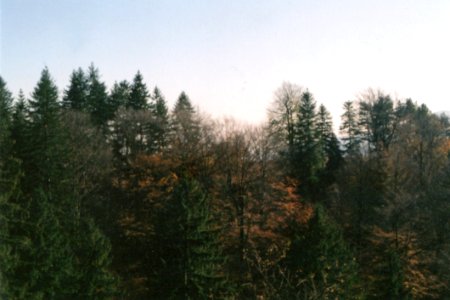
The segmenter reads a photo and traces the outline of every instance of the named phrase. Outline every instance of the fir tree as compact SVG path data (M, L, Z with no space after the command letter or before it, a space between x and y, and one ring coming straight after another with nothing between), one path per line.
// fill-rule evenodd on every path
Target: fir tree
M88 71L88 92L87 101L90 114L95 125L104 126L108 120L109 114L108 100L108 96L105 83L101 82L99 72L97 68L92 64L91 64Z
M18 207L14 200L18 193L18 184L20 177L19 161L13 157L12 122L12 95L7 88L5 83L0 76L0 298L5 299L10 299L13 295L14 285L12 277L14 269L18 263L18 259L13 250L17 247L18 241L14 233Z
M111 120L112 119L114 118L115 114L120 107L124 107L127 103L129 98L130 98L130 84L125 80L124 80L120 82L119 83L115 82L109 96L109 112L108 116Z
M168 144L169 124L169 120L168 109L166 101L159 89L155 87L152 97L151 111L154 117L154 122L150 123L149 128L147 139L148 141L148 149L150 153L162 151Z
M338 227L329 218L322 207L318 206L313 217L309 222L307 227L297 229L289 250L283 263L292 276L293 284L298 288L293 290L291 296L299 293L304 297L307 295L313 295L322 299L357 299L360 297L357 291L358 269L352 254L344 239Z
M359 139L360 130L359 126L356 112L352 101L348 101L344 103L344 113L341 117L342 120L340 128L340 132L344 135L343 138L345 150L347 154L354 154L358 153L360 144L360 137Z
M136 110L140 110L147 109L148 107L148 103L149 93L146 85L143 81L143 79L142 74L138 71L134 78L132 83L131 86L130 96L127 103L126 102L126 107L129 108Z
M88 92L88 79L85 74L83 70L80 68L73 71L70 78L70 82L68 88L64 91L64 95L62 103L63 107L76 110L83 111L88 111L88 104L87 100Z
M174 192L172 205L169 212L173 219L170 223L165 225L170 236L165 235L166 249L162 258L167 263L159 276L164 284L166 294L160 296L178 299L199 299L222 298L226 296L226 283L223 266L225 261L219 241L220 229L213 221L209 199L198 183L190 179L181 179ZM170 277L170 283L166 282Z
M294 174L301 182L302 187L301 188L305 196L309 197L313 196L313 192L319 180L318 176L318 172L320 168L320 157L317 134L317 124L316 103L311 93L307 91L303 93L299 104L297 122L295 128L295 136L294 143L295 147L293 160Z

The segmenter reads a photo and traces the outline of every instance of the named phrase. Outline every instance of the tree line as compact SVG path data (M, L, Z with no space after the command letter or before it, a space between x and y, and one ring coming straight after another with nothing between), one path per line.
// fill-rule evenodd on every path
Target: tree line
M245 125L231 119L216 120L199 113L186 93L182 92L171 110L159 88L149 89L139 71L132 80L116 82L109 91L93 63L87 70L79 68L72 72L69 82L61 97L48 69L44 69L31 95L27 98L21 90L15 98L0 76L0 299L442 299L450 296L449 278L450 274L450 206L449 121L410 99L397 100L380 91L368 90L352 101L345 101L339 136L334 132L331 116L324 105L318 105L311 91L291 83L283 83L276 91L265 122L258 126Z

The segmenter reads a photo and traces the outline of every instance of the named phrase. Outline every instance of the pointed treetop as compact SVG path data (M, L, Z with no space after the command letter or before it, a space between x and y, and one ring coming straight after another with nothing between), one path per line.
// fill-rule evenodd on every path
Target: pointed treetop
M38 115L42 113L52 113L58 109L58 89L51 76L49 71L46 66L41 73L41 76L32 94L32 98L29 102L31 110Z
M175 105L174 109L174 113L183 112L183 111L186 112L194 113L194 109L189 98L184 91L182 91Z
M10 109L12 104L12 94L8 89L6 85L6 83L0 75L0 120L3 116L2 114L7 112L11 110Z
M130 96L129 100L127 104L127 108L131 108L137 110L145 109L149 107L147 102L149 97L149 93L146 85L144 82L142 74L138 71L135 76L132 83L131 88Z
M153 107L154 105L154 112L156 116L163 117L167 117L168 111L168 109L165 98L157 86L154 89L152 98L154 102Z
M63 107L78 110L87 110L87 103L88 83L88 79L84 72L81 68L76 69L78 70L73 70L70 79L70 83L68 87L64 92L63 103Z

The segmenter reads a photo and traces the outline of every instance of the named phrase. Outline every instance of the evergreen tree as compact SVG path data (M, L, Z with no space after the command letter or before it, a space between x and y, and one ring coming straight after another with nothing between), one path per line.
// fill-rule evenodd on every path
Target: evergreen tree
M344 145L347 154L354 154L359 152L360 141L359 137L360 131L357 116L357 112L356 112L352 101L348 101L344 103L344 113L341 117L341 122L340 131L343 136L342 140L344 141Z
M181 179L173 194L172 206L168 207L168 212L173 220L164 225L166 229L159 234L165 234L165 250L162 258L166 265L161 270L159 277L164 286L164 290L160 290L166 295L160 295L160 297L179 299L201 299L222 298L226 296L226 281L223 268L225 260L221 250L219 239L220 233L218 225L214 223L208 197L196 181L188 179Z
M41 77L35 88L28 105L29 111L30 124L26 128L25 136L21 139L26 139L25 152L26 157L23 158L25 170L27 174L24 184L26 188L31 190L35 187L39 187L46 191L56 192L60 187L57 183L66 178L68 171L64 167L64 159L66 155L64 147L64 133L61 129L60 111L58 101L58 91L56 86L53 81L47 68L42 71Z
M307 227L297 229L289 250L286 255L283 264L291 274L294 289L285 291L288 293L287 297L292 297L295 295L311 299L359 299L361 295L357 292L358 274L358 269L352 254L344 239L339 229L327 215L322 206L317 206L314 215L309 222Z
M91 64L88 70L88 92L87 101L90 114L95 125L104 126L108 120L109 114L108 96L105 83L101 82L99 72L97 68L92 64Z
M5 83L0 76L0 298L7 299L13 296L14 285L12 282L12 272L17 264L18 260L13 248L17 247L18 242L14 233L17 209L18 209L14 199L17 195L18 190L17 188L20 174L19 163L13 156L12 147L13 142L12 137L12 95L7 88Z
M73 71L70 78L70 82L68 88L64 91L64 95L62 103L63 107L81 111L88 111L88 104L87 100L88 92L88 79L85 74L83 70L80 68Z
M299 105L296 127L296 132L294 141L295 145L293 167L294 165L295 175L301 182L301 189L305 196L309 197L313 196L313 192L318 183L318 172L320 168L320 157L317 134L317 124L316 103L311 93L307 91L302 94Z
M178 155L182 161L186 161L189 156L195 153L195 148L197 147L200 140L200 122L188 96L182 91L174 107L172 114L171 130L172 132L172 143L177 146L172 150L179 151Z
M71 185L74 170L68 170L70 153L67 138L62 124L58 102L57 88L50 77L49 70L45 68L29 102L29 118L24 120L19 101L14 118L14 136L24 148L16 150L23 162L24 175L20 185L22 191L19 202L23 212L17 221L19 225L16 230L16 235L22 242L23 247L18 248L17 253L20 262L14 271L14 283L20 294L15 298L39 299L72 298L88 288L82 283L84 264L91 265L110 252L107 247L96 252L88 252L88 255L84 255L83 249L96 249L96 245L88 242L95 242L95 240L80 241L84 235L89 236L95 232L91 226L81 231L84 220L80 213L80 203ZM103 276L104 268L95 268L99 277ZM96 287L96 293L108 287ZM83 267L78 263L84 261ZM25 120L24 128L22 124ZM95 298L94 293L91 298Z
M319 155L321 163L320 171L320 175L321 183L325 186L331 184L334 180L334 174L338 169L342 161L342 156L338 139L337 138L333 131L332 124L331 116L326 109L324 105L320 105L318 114L317 119L317 128Z
M149 128L147 139L148 141L148 149L150 153L156 152L160 152L168 145L169 123L168 107L165 98L157 87L155 87L152 97L151 111L154 117L154 122L150 123Z
M143 79L142 74L138 71L134 78L132 83L131 86L130 96L127 103L126 102L126 107L129 108L136 110L140 110L147 109L148 107L148 103L149 93L146 85L143 81Z
M124 107L127 103L130 97L130 84L125 80L124 80L120 82L119 83L115 82L109 96L109 113L108 115L109 119L113 119L119 107Z

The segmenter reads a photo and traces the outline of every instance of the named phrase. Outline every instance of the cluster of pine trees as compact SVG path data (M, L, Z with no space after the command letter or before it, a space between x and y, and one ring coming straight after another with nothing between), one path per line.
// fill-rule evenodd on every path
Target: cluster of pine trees
M21 92L14 98L0 77L0 299L439 299L450 297L450 160L450 124L445 116L438 116L409 99L398 101L381 92L369 90L357 100L345 102L339 138L334 134L330 114L323 105L318 106L310 91L286 82L277 90L265 125L247 126L229 119L215 120L200 114L183 91L170 111L159 88L150 91L139 71L131 81L116 82L109 91L92 64L87 70L75 69L61 98L48 69L44 69L32 94L28 98Z

